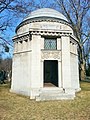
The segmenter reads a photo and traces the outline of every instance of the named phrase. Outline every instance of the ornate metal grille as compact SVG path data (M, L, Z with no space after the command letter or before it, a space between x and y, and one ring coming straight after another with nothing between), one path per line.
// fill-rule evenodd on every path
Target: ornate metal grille
M56 50L57 46L56 48L57 44L57 43L56 39L48 39L50 38L44 40L44 49L49 49Z

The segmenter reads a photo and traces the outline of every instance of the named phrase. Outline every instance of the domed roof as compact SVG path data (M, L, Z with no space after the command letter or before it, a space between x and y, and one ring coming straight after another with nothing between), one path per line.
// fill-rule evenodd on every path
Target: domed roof
M43 9L39 9L32 12L22 21L24 21L28 20L34 18L32 19L37 18L44 17L55 18L63 20L67 22L68 22L67 18L62 14L59 12L53 9L49 8L41 8Z

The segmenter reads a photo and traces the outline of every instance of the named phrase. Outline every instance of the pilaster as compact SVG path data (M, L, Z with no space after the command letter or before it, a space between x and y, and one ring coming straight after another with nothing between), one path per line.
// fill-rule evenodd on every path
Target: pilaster
M70 38L67 36L62 36L61 40L62 38L62 76L63 84L63 88L71 88L71 76L70 63Z
M61 77L62 77L61 72L61 61L58 61L58 85L61 89L62 85L62 84Z
M61 38L57 38L57 50L61 50Z
M41 88L43 88L44 80L44 71L43 73L44 67L44 60L41 60L41 70L40 68L41 72L40 70L41 74Z
M41 79L40 74L40 65L41 51L40 44L41 40L41 36L39 35L32 35L32 42L31 47L32 51L31 56L31 88L39 88L40 86L40 77Z

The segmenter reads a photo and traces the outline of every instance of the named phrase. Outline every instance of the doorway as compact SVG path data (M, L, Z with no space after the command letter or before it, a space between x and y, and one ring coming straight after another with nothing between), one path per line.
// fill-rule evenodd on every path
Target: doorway
M44 87L58 87L58 61L56 60L45 60L44 63Z

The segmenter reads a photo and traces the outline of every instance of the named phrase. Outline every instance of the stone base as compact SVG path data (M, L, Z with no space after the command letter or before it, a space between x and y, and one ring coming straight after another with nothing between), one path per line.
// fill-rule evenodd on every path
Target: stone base
M30 99L35 99L37 97L35 96L39 96L40 92L40 89L38 87L37 89L33 88L32 90L31 88L30 95Z
M81 90L81 88L77 88L79 89L75 89L75 92L80 92Z
M27 91L29 92L17 90L16 92L16 90L12 90L11 88L10 92L11 92L24 95L29 96L30 96L30 99L36 99L36 101L41 101L56 100L73 100L75 97L75 92L77 92L81 90L80 88L75 90L75 89L68 88L62 89L64 88L52 87L47 87L43 88L36 88L38 89L34 88Z
M27 91L16 90L10 89L10 92L22 95L29 96L30 96L30 91L29 90Z
M65 88L65 93L71 95L75 96L75 89L69 88Z

